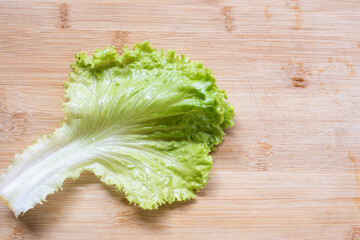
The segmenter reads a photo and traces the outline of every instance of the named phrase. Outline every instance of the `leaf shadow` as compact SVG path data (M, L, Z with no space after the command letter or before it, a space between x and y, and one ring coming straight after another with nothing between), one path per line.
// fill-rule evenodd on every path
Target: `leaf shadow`
M75 180L69 179L65 180L61 190L51 195L47 196L46 201L41 205L39 204L35 206L35 208L31 209L26 213L18 218L19 221L23 227L34 235L39 236L41 232L44 232L48 227L57 223L61 217L63 208L71 204L71 202L67 201L70 197L76 190L79 186L91 184L99 182L99 180L92 174L87 173L89 172L83 172L79 178Z
M139 207L129 203L122 191L117 191L114 186L108 186L104 184L91 172L83 172L79 178L74 181L71 179L66 179L63 185L63 191L60 191L48 196L46 202L42 205L36 205L36 207L17 219L21 228L35 237L39 237L43 234L45 234L48 229L57 224L59 224L64 214L62 211L66 206L71 206L71 201L68 201L80 185L101 184L116 201L121 203L117 210L116 221L115 223L121 224L123 223L137 225L147 228L162 229L166 227L166 220L172 211L183 211L197 201L196 199L180 202L175 202L172 204L165 204L161 206L156 210L144 210ZM11 214L9 208L9 215Z
M129 220L125 221L127 224L132 224L139 225L143 227L154 229L162 229L166 227L166 220L169 216L172 211L180 211L185 209L196 202L196 199L192 199L187 201L177 202L170 204L167 203L160 206L155 210L145 210L134 204L130 204L125 195L123 191L117 191L114 186L110 186L103 184L103 188L105 189L118 201L123 203L123 209L122 207L118 213L117 218L118 222L123 222L125 216Z

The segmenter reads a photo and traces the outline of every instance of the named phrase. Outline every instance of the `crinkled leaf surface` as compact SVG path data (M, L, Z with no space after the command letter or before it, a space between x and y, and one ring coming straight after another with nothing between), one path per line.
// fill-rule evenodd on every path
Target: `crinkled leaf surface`
M232 106L227 103L225 93L216 84L212 71L204 68L201 63L191 61L184 56L175 56L175 52L171 50L166 53L154 50L148 42L142 42L130 50L125 47L120 57L114 47L108 47L103 50L96 50L91 59L83 52L76 55L76 60L72 65L73 71L65 85L65 91L68 102L63 104L66 116L61 126L49 135L43 136L21 154L16 155L9 168L0 181L0 194L17 216L32 208L45 200L46 196L58 190L66 178L77 178L83 170L93 171L105 184L115 185L118 190L123 190L128 200L144 209L154 209L166 202L170 203L195 198L195 192L202 188L208 180L207 176L212 166L212 159L209 152L222 141L224 134L223 129L232 126L234 112Z

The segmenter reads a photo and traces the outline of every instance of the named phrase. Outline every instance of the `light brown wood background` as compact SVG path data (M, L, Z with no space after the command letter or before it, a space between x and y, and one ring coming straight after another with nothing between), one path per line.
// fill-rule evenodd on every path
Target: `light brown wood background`
M193 201L164 206L156 211L143 211L126 203L122 195L103 185L90 173L85 173L75 182L67 180L63 191L50 196L47 203L30 211L22 218L16 220L5 204L0 203L0 239L247 239L339 239L349 240L360 239L360 77L360 1L356 0L245 0L113 1L33 1L0 1L0 172L6 169L10 158L42 134L47 134L57 126L62 118L63 83L67 78L75 53L85 50L90 54L93 50L113 43L119 50L123 44L131 45L148 39L155 47L166 49L172 48L196 60L202 60L206 66L214 70L218 83L227 93L236 110L235 127L229 130L225 140L214 154L214 166L209 183Z

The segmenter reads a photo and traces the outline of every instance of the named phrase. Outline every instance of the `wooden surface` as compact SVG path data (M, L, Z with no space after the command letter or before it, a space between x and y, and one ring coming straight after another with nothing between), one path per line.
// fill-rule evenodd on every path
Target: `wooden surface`
M22 218L16 220L5 204L0 203L0 239L249 239L339 239L349 240L360 239L360 102L360 2L356 0L286 0L228 1L224 0L134 1L39 1L35 2L16 1L0 1L0 169L5 170L11 157L42 134L50 133L63 117L61 102L63 98L63 83L67 78L74 54L82 50L92 53L94 49L114 44L120 49L123 44L131 45L147 39L157 48L172 48L196 60L203 60L204 64L214 70L218 83L227 93L236 110L235 127L229 130L225 140L214 154L214 166L209 183L193 201L161 207L159 211L143 211L127 204L122 195L103 185L90 173L85 173L75 182L67 180L63 191L50 196L47 203L30 211Z

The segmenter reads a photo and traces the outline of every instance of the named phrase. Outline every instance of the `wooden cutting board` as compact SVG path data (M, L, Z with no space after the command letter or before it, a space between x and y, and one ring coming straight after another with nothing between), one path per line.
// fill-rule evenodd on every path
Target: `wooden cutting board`
M227 132L225 140L213 154L214 162L211 179L195 200L163 206L158 211L144 211L127 203L122 195L103 185L92 173L84 173L77 181L67 180L62 191L48 197L48 202L30 211L22 218L16 220L5 204L0 203L0 239L234 239L360 239L360 64L360 1L356 0L275 0L241 1L237 0L119 1L25 1L0 1L0 171L6 170L10 158L42 134L50 133L64 116L61 106L63 98L63 83L67 78L75 53L84 50L91 54L94 49L113 44L120 50L123 44L131 45L148 39L156 48L174 49L196 60L202 60L206 66L214 70L218 83L227 93L236 110L235 126Z

